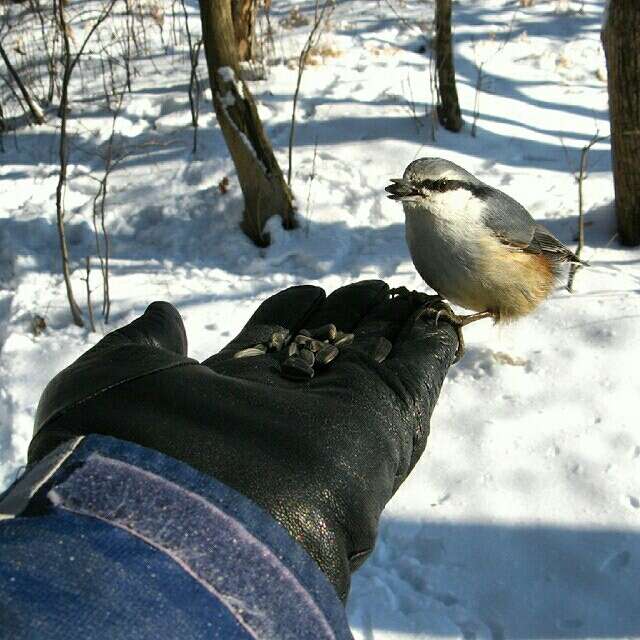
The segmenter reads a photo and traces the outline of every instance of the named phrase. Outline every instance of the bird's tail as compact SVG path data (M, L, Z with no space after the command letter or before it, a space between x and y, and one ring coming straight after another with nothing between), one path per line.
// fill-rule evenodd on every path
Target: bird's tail
M589 262L583 260L573 252L569 250L567 250L566 260L569 264L582 266L587 267L591 266Z
M530 247L545 254L549 258L572 264L584 266L590 266L587 262L582 260L572 251L557 238L544 226L538 224L535 228L534 233Z

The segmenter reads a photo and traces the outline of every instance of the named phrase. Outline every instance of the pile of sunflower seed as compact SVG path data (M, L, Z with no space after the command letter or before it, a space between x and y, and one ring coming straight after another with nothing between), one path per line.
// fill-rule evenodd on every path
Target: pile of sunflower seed
M269 352L282 352L284 357L281 366L281 374L288 379L304 381L313 378L317 370L325 368L333 362L340 354L340 349L350 345L354 339L354 334L339 331L334 324L327 324L312 330L301 329L294 337L285 329L275 331L268 341L240 350L234 354L234 358L242 358L263 355ZM391 343L384 338L378 338L372 357L378 362L382 362L388 355L392 347Z

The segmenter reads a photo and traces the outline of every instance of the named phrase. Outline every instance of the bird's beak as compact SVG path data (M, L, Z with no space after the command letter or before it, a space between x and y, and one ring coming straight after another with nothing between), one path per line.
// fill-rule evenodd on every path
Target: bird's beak
M412 183L404 179L391 179L392 184L391 184L384 189L389 193L388 197L393 200L410 201L416 200L420 195Z

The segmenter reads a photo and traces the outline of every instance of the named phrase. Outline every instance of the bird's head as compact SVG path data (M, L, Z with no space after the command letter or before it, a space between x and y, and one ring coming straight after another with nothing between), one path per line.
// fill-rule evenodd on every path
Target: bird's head
M421 158L410 163L405 170L403 178L391 179L392 184L386 187L390 199L403 201L403 204L424 205L439 194L458 189L476 190L483 187L483 183L461 167L452 162L439 158Z

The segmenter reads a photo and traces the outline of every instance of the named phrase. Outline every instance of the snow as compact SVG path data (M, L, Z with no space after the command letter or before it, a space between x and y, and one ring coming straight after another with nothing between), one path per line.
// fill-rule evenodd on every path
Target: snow
M228 66L222 66L217 69L217 71L220 76L225 82L234 83L236 79L234 70Z
M221 102L225 107L229 107L235 105L235 96L231 93L230 92L225 94L220 97Z
M385 198L384 187L416 157L440 155L517 199L567 244L576 247L579 152L595 134L608 135L606 72L599 37L604 1L536 1L530 8L508 0L460 0L453 4L458 87L466 128L457 135L438 128L432 141L428 64L421 27L433 17L431 3L414 0L379 2L356 0L337 4L321 43L331 55L316 56L303 75L298 107L292 183L299 210L300 228L287 233L274 218L267 225L274 244L260 250L241 234L242 195L208 98L202 105L197 156L193 157L188 96L189 62L182 22L172 32L170 6L165 7L164 47L157 27L146 26L153 55L140 58L116 126L118 144L128 152L108 179L107 220L113 252L111 264L112 322L95 333L71 325L59 265L55 224L57 119L51 110L44 125L4 134L0 171L0 484L6 486L25 462L38 397L48 380L113 328L132 320L155 298L174 302L185 318L192 356L203 360L238 331L260 301L286 286L309 281L330 290L360 278L383 278L393 286L425 289L407 254L402 206ZM573 295L560 288L533 316L503 328L484 321L465 328L467 354L450 372L434 414L427 452L385 511L375 554L354 577L348 613L357 640L433 638L640 638L640 436L637 431L640 292L639 250L620 247L615 236L610 147L607 139L592 147L584 189L587 245L582 256L593 266L578 273ZM105 109L100 71L75 76L69 127L74 133L66 201L75 293L86 314L82 262L94 252L90 207L105 167L98 153L110 136L112 114ZM295 4L310 16L313 4L274 1L271 18L275 33L266 66L268 78L249 83L281 167L286 173L288 136L298 56L310 26L285 27L282 22ZM470 135L479 65L483 72L476 137ZM47 329L36 337L30 327L35 313L46 317ZM100 275L95 264L91 279L99 313ZM192 35L200 32L195 5L189 3ZM231 180L227 194L217 188L225 175ZM199 78L207 77L203 55Z

